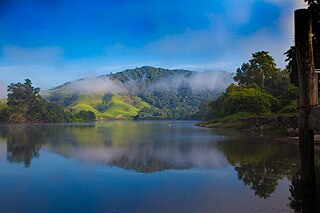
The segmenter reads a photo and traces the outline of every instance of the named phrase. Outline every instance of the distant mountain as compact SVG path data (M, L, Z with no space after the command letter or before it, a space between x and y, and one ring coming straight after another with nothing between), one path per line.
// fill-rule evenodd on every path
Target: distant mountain
M187 119L192 117L199 109L200 104L205 101L212 100L219 94L232 82L233 74L226 72L219 71L203 72L198 72L180 69L176 70L172 70L145 66L140 68L130 69L118 73L105 75L90 79L81 79L73 82L69 82L48 91L43 95L51 102L56 103L66 108L67 110L76 112L82 110L86 110L94 112L99 119Z

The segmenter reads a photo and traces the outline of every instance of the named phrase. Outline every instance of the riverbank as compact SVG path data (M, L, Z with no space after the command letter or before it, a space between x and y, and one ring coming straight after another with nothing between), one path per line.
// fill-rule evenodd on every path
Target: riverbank
M230 129L241 132L246 134L270 138L270 137L277 141L282 142L286 142L298 144L299 143L299 139L298 135L299 131L298 126L298 115L275 115L273 116L255 116L244 118L222 118L222 119L203 122L197 123L196 126L208 128L213 128ZM320 136L319 131L315 136L315 144L320 152Z
M299 141L298 135L299 131L298 124L298 115L294 114L288 114L286 115L281 115L259 116L244 117L238 116L226 117L221 119L217 119L209 121L197 123L196 126L210 128L215 128L230 129L242 132L246 134L265 137L271 137L277 140L281 141L285 141L294 143L298 143ZM315 137L315 144L320 145L320 135L318 131Z
M289 115L280 115L258 116L249 116L245 117L240 115L238 116L229 116L224 118L203 122L196 124L197 126L211 128L224 128L236 130L239 130L243 132L247 132L253 135L270 136L289 136L294 137L298 136L299 129L298 128L298 115L287 114Z

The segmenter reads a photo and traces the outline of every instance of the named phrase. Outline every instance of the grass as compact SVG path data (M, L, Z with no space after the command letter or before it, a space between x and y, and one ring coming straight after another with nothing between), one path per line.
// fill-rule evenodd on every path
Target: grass
M107 104L110 106L106 111L102 113L105 117L115 118L119 119L120 118L129 118L138 114L139 110L139 109L125 102L123 98L121 96L116 94L117 95L113 95L111 101Z
M291 112L289 113L264 113L259 116L293 116L298 115L298 112Z
M99 120L108 119L130 119L138 114L141 109L145 107L150 108L151 106L140 98L135 96L132 97L132 101L134 104L132 105L128 103L128 97L119 95L120 94L116 94L112 96L112 98L108 104L108 108L104 112L100 112L94 108L98 104L102 103L102 99L103 95L86 95L82 96L73 104L68 108L77 111L84 110L93 112Z
M240 112L238 113L224 117L220 119L219 118L219 122L225 124L230 123L234 123L239 121L239 119L243 118L247 118L254 117L257 115L246 112Z
M78 100L75 102L82 104L87 104L91 106L95 106L101 103L102 103L103 94L99 94L95 95L84 95L80 96Z
M94 107L87 104L77 104L73 106L70 108L76 111L80 111L83 110L87 111L91 111L97 116L101 113L97 111Z

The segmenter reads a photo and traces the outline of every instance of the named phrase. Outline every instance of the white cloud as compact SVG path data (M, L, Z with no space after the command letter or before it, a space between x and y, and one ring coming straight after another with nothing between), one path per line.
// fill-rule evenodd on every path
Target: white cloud
M245 60L247 60L251 57L251 53L258 51L264 50L269 51L271 55L275 58L277 65L284 68L286 64L285 60L286 58L284 54L293 44L294 40L294 10L306 6L305 2L301 0L265 0L268 2L274 4L279 7L281 13L279 19L274 21L274 26L278 26L277 27L281 36L275 35L273 27L264 27L257 31L253 34L244 38L239 39L237 46L238 51L247 57Z
M76 81L72 82L65 87L66 91L73 94L95 94L104 93L102 94L110 93L114 94L115 93L123 93L127 92L123 86L119 83L117 83L113 81L106 77L102 78L90 78Z
M242 25L245 26L247 25L252 13L253 1L226 1L225 5L226 9L226 13L222 16L218 14L208 14L208 18L211 23L209 28L204 30L187 30L181 33L169 35L148 44L145 48L149 54L156 55L168 64L176 65L187 61L194 65L195 69L203 67L204 65L203 61L210 61L211 69L220 70L230 70L233 72L244 62L250 59L252 53L263 50L269 51L271 55L275 58L276 62L281 68L285 68L286 63L284 54L293 43L293 15L295 9L306 6L305 2L301 0L264 0L272 4L279 8L280 14L279 19L273 20L273 24L268 26L262 26L256 30L244 35L236 30L240 30ZM238 27L240 29L235 29L229 26ZM225 67L218 66L224 63ZM241 7L241 10L237 9Z
M275 57L277 64L283 68L285 67L284 57L283 53L293 44L293 13L295 9L307 6L303 0L263 0L279 8L280 17L274 21L274 26L268 27L261 26L258 30L244 35L238 32L242 25L250 24L254 0L239 1L239 0L223 2L224 14L214 13L206 14L210 24L207 29L203 28L198 30L186 29L180 33L170 34L139 47L132 47L125 44L119 43L106 47L103 55L96 57L72 60L64 58L63 49L59 47L24 48L10 45L2 47L2 55L0 59L0 78L7 84L13 82L22 81L26 78L30 78L36 86L40 86L43 90L51 88L65 82L87 77L92 77L103 74L146 65L168 68L183 68L195 70L227 70L232 72L244 62L248 60L253 52L261 50L270 51L271 55ZM275 26L280 31L275 32Z
M275 5L279 6L294 4L297 9L299 8L303 8L307 7L307 3L303 0L265 0L266 2L271 3Z
M233 75L229 73L225 72L214 71L212 72L199 72L187 77L183 75L179 75L166 78L161 80L150 86L151 90L166 90L173 91L178 89L182 87L186 87L190 88L194 91L213 90L220 92L224 91L228 85L233 82Z

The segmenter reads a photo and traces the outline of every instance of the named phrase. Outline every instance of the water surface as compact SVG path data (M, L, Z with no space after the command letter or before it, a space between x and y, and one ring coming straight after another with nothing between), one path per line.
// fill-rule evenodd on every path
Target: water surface
M298 200L296 180L298 169L298 146L294 144L264 140L260 138L249 137L228 132L196 127L193 122L177 121L157 121L129 122L115 121L106 123L27 125L0 125L0 202L1 212L160 212L199 212L292 212L299 211L304 208Z

